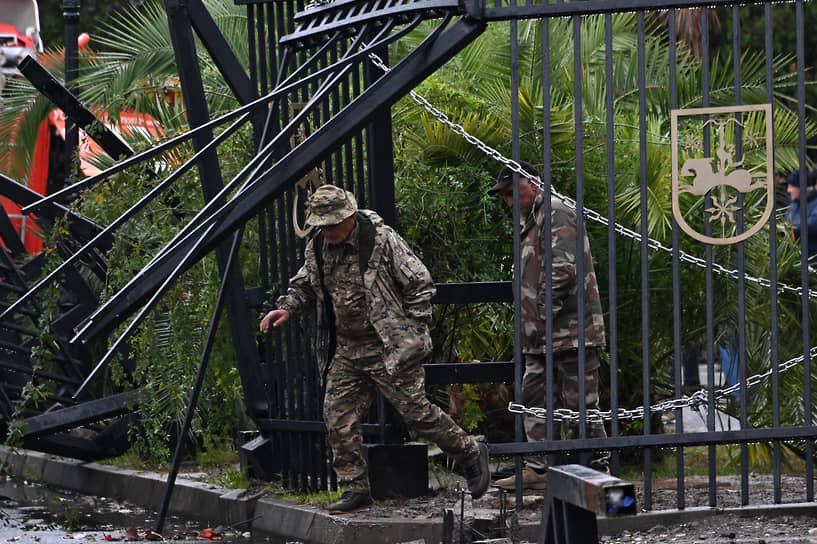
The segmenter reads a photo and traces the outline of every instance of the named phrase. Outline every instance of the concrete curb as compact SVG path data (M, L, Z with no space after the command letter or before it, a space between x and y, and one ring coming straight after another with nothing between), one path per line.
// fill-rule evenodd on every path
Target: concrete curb
M322 509L298 505L273 498L248 497L244 490L229 490L210 484L176 478L168 512L216 525L229 526L252 519L252 529L266 534L315 543L369 543L388 544L423 539L427 542L439 542L442 536L442 520L422 520L388 519L369 520L330 516ZM125 500L147 508L158 509L164 495L167 476L150 472L125 469L28 450L12 448L0 445L0 468L15 477L85 494Z
M395 544L412 542L439 543L442 537L442 512L439 519L371 518L330 516L322 509L294 504L276 498L248 496L245 490L232 490L205 483L177 478L169 507L169 512L217 526L229 526L252 520L251 529L260 533L313 544ZM27 450L11 448L0 445L0 469L14 477L74 491L82 494L99 496L128 501L147 508L157 509L164 495L167 476L151 472L130 470ZM683 510L665 510L620 517L598 517L597 522L599 535L613 535L625 531L643 531L660 525L670 526L724 514L755 517L761 515L782 516L786 515L817 516L817 503L788 503L784 504L725 508L694 507ZM519 524L517 535L522 540L537 541L541 524Z
M320 509L296 505L284 501L264 498L257 501L255 513L256 519L253 524L253 528L269 534L312 543L333 544L347 543L364 544L370 543L393 544L422 540L429 544L440 542L442 538L442 520L411 520L396 518L369 520L338 516L331 516Z
M12 448L0 445L0 465L6 472L15 477L85 494L125 500L144 507L158 509L164 496L167 476L151 472L130 470L27 450ZM177 478L167 511L214 525L232 525L252 518L256 500L245 495L244 490L229 490L210 484Z

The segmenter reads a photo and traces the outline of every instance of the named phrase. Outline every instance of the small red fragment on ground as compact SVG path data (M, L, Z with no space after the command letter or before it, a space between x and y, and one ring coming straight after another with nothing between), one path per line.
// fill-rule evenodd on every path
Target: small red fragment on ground
M210 528L206 528L201 531L200 536L207 539L212 540L221 540L222 536L217 533Z

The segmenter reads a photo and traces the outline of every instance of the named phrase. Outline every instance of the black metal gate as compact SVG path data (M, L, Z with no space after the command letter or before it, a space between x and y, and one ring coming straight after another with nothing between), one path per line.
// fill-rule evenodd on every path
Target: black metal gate
M590 232L595 255L603 255L604 269L598 272L607 306L609 411L552 416L513 403L512 411L547 417L554 437L559 419L597 417L607 423L609 438L490 445L493 456L538 451L555 455L598 449L644 454L645 508L650 508L653 457L675 450L678 506L685 507L684 475L686 447L707 446L710 506L717 506L716 483L720 455L716 445L738 444L743 504L748 502L750 443L769 448L775 481L780 481L784 445L796 441L795 451L803 454L806 482L811 481L812 415L810 368L809 274L806 261L791 261L792 242L778 238L782 215L779 207L780 177L801 165L805 190L808 139L814 135L803 109L806 93L802 3L783 6L683 3L670 6L609 2L571 2L567 3L490 6L472 3L445 6L449 13L461 15L460 25L505 24L509 31L511 97L530 96L519 89L537 82L544 89L537 128L538 155L520 156L536 147L520 133L520 103L512 101L514 132L510 157L503 158L476 138L471 142L501 163L520 158L542 165L544 187L579 211L579 229ZM421 3L334 3L312 5L299 15L299 27L281 42L294 47L319 43L334 32L357 33L368 20L385 24L415 9L425 17L437 14ZM522 369L501 362L426 366L430 382L520 381ZM512 281L472 285L441 284L436 304L511 300ZM553 164L553 115L567 101L575 156L571 164ZM781 307L799 309L801 342L780 348ZM774 17L793 22L799 51L776 46L772 29ZM781 417L782 403L781 374L787 374L784 387L800 387L799 417ZM566 68L573 71L572 89L555 88L553 70ZM520 41L540 47L537 64L519 57ZM684 415L702 410L705 415L701 429L684 429ZM552 57L557 37L568 42L569 61ZM629 28L629 51L616 44L620 28ZM663 233L653 225L657 206L666 225ZM813 500L812 486L806 483L803 497L785 500ZM619 256L624 253L640 265L625 268ZM764 34L763 41L748 35L742 24ZM624 151L634 158L624 167L618 157ZM622 188L631 195L629 210L622 203ZM524 61L528 79L520 82L519 67ZM588 164L605 166L604 172L586 170ZM780 69L783 58L795 64L793 69ZM798 241L806 255L807 234ZM656 285L672 296L652 293ZM708 173L692 169L695 165L709 167ZM728 414L732 428L719 423ZM587 195L587 187L607 193ZM675 420L673 432L661 428ZM796 134L784 129L796 123Z

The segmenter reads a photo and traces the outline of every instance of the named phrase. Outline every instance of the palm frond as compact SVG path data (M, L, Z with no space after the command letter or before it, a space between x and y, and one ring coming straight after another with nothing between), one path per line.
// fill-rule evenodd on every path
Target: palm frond
M466 140L424 113L421 119L421 133L410 132L406 134L406 145L411 146L426 164L438 165L466 163L481 160L482 152ZM489 144L496 144L496 125L492 120L483 118L476 112L448 111L446 113L452 121L460 125L470 134Z
M0 154L3 172L13 178L23 181L27 181L35 145L40 127L54 107L52 103L33 88L28 81L21 78L8 79L4 91L3 106L0 110Z

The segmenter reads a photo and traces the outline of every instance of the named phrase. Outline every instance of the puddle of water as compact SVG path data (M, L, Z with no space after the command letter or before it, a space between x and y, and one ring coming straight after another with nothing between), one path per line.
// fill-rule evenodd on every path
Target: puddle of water
M174 515L167 515L162 536L151 532L158 519L158 513L137 505L108 498L82 495L0 476L0 542L10 542L51 544L58 542L65 544L66 540L109 542L124 542L162 540L171 540L182 542L239 544L285 544L285 541L247 531L245 527L208 527L199 521L187 520Z

